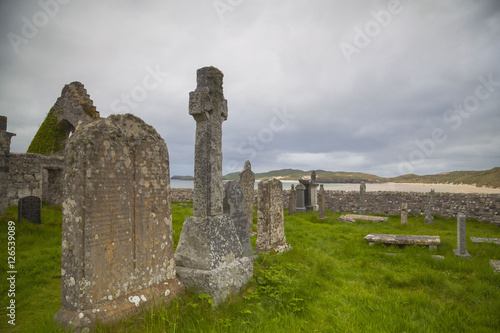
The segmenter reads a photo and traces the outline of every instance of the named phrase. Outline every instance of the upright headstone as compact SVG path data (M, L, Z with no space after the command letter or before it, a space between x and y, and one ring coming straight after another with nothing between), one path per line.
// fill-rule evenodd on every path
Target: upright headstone
M365 182L361 182L360 189L360 206L359 213L360 215L364 215L365 213L365 200L366 186Z
M429 204L427 214L425 218L425 224L433 224L433 220L434 220L432 215L434 196L435 190L433 189L431 189L430 196Z
M305 199L305 193L306 187L302 184L300 184L296 186L296 211L299 212L306 212Z
M254 197L255 175L251 168L251 164L249 160L247 160L244 165L244 169L240 172L239 177L239 182L243 191L245 202L245 209L248 222L251 233L253 229L253 213L254 201L255 201Z
M319 208L317 200L317 189L319 185L316 181L316 172L313 170L311 173L310 179L299 178L299 182L305 187L305 206L307 211L318 211Z
M32 223L37 224L41 224L41 212L42 202L40 198L35 196L28 196L23 198L18 201L18 224L24 219Z
M401 206L401 224L405 225L407 224L408 214L408 203L404 202Z
M291 215L295 214L296 210L296 192L293 184L292 183L291 187L289 199L289 210L288 214Z
M452 250L456 256L463 258L472 258L466 249L466 217L464 213L459 213L457 216L457 249Z
M323 219L326 217L325 214L325 192L323 184L321 184L320 187L318 194L319 210L319 219Z
M244 256L253 256L253 250L250 237L251 231L248 221L244 205L245 203L244 192L239 182L235 180L225 182L224 187L223 210L225 215L228 215L234 224L238 237L241 243Z
M193 116L196 122L195 165L194 178L193 212L194 216L187 218L184 222L175 256L178 278L188 287L211 296L214 303L219 304L227 298L230 294L239 292L253 276L253 259L244 256L244 252L235 225L229 216L223 214L222 150L222 123L227 117L227 102L224 98L222 86L223 74L215 67L205 67L197 70L197 89L189 94L189 114Z
M256 244L256 250L260 252L266 252L270 251L281 252L290 249L290 245L286 243L284 227L283 202L282 185L281 181L274 179L270 179L258 182L258 232Z
M97 318L103 323L111 323L133 314L137 314L161 300L168 303L173 297L183 291L183 286L177 279L174 259L170 197L169 160L167 146L155 129L135 116L128 114L112 116L78 127L66 146L62 238L61 282L62 286L62 308L55 314L55 319L65 327L72 326L76 329L92 326Z

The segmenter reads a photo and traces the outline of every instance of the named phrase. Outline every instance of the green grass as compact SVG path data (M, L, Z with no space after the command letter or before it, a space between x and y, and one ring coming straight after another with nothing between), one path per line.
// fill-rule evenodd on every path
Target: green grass
M294 249L281 255L271 254L259 255L254 265L254 278L245 291L213 309L207 296L190 293L172 302L168 308L145 310L141 317L129 318L114 326L98 326L97 332L441 332L498 332L500 328L500 274L494 275L489 259L500 259L500 246L493 244L472 244L469 237L500 237L500 227L472 220L467 220L467 249L473 259L457 259L452 251L456 246L456 220L436 217L433 225L425 225L423 216L408 218L408 225L401 225L399 216L390 216L388 222L375 223L367 222L346 223L335 220L340 214L327 213L329 219L317 220L317 212L288 216L285 210L285 225L287 241ZM44 226L34 226L24 221L17 230L17 258L18 275L16 299L18 303L16 329L20 332L54 332L51 318L60 306L60 273L61 213L59 209L44 207L42 217ZM423 246L396 247L379 244L370 247L363 237L370 233L441 235L441 244L435 254ZM192 214L192 205L188 203L172 203L174 240L177 244L184 219ZM6 222L16 216L16 207L9 209L7 216L0 220L2 244L6 244ZM6 319L2 316L0 331L8 330ZM0 299L2 308L8 299L3 291ZM444 260L433 259L432 254L444 255ZM1 261L6 262L6 251L1 251ZM7 283L2 278L1 286L4 291Z

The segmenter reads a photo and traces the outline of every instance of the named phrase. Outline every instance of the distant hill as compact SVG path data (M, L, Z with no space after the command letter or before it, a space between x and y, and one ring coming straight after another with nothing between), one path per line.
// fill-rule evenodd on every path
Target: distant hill
M171 177L171 179L184 180L194 180L194 177L192 176L183 176L175 175Z
M461 171L447 172L434 175L427 175L421 176L409 174L391 178L385 178L370 174L357 172L349 172L339 171L335 172L322 170L316 170L317 180L322 183L360 183L364 181L368 183L380 183L384 182L407 183L433 183L456 184L468 184L470 185L500 188L500 166L492 169L483 171ZM282 169L280 170L275 170L263 173L256 173L256 180L261 179L275 177L284 180L297 180L301 177L309 177L311 172L295 169ZM239 172L224 175L225 180L238 179Z

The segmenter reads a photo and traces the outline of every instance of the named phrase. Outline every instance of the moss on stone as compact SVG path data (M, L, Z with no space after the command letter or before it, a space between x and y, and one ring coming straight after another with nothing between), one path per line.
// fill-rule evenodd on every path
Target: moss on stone
M32 141L27 151L29 153L34 153L48 155L61 151L64 149L63 143L66 139L66 134L57 119L54 108L52 108L47 115L45 119Z

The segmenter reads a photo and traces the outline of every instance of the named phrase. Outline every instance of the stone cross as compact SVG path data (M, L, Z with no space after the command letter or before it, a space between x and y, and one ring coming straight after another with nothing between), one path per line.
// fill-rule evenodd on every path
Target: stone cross
M431 189L430 195L430 199L427 214L425 218L425 224L433 224L433 220L434 220L432 215L434 196L435 190L433 189Z
M194 181L193 215L197 217L215 216L223 213L222 201L223 197L222 166L222 122L226 120L228 115L227 102L224 98L222 86L223 73L214 67L205 67L197 70L197 89L189 94L189 114L193 116L196 122L195 160Z
M365 198L366 186L365 182L361 182L360 189L360 206L359 213L360 215L364 215L365 213Z
M256 244L256 250L259 252L265 252L269 251L282 252L291 248L286 242L284 227L283 204L282 183L277 179L269 179L258 182L258 232Z
M189 112L194 118L196 122L195 165L194 178L193 215L185 219L175 254L177 276L185 286L197 292L210 295L215 305L219 304L232 294L238 293L253 276L253 259L244 255L250 254L249 225L244 205L244 195L238 182L228 185L226 195L226 214L224 214L224 189L222 179L222 123L227 117L227 103L223 95L222 83L223 73L213 67L205 67L197 70L197 89L190 93Z
M305 193L306 189L305 185L301 184L300 184L296 186L296 206L295 210L298 212L306 212L305 199Z
M408 214L408 203L405 202L401 204L401 223L402 225L406 225L407 224Z
M452 250L456 256L463 258L472 258L466 249L466 217L464 213L459 213L457 216L457 249Z
M324 219L325 217L325 192L323 184L321 184L320 187L318 194L319 210L319 219Z
M249 227L251 233L253 229L253 213L254 201L255 201L254 197L254 193L255 175L251 168L251 164L249 160L247 160L244 165L244 169L239 174L239 182L243 191L245 204L245 210Z
M291 187L289 199L289 213L287 214L291 215L295 214L296 210L296 192L293 184L292 183Z

